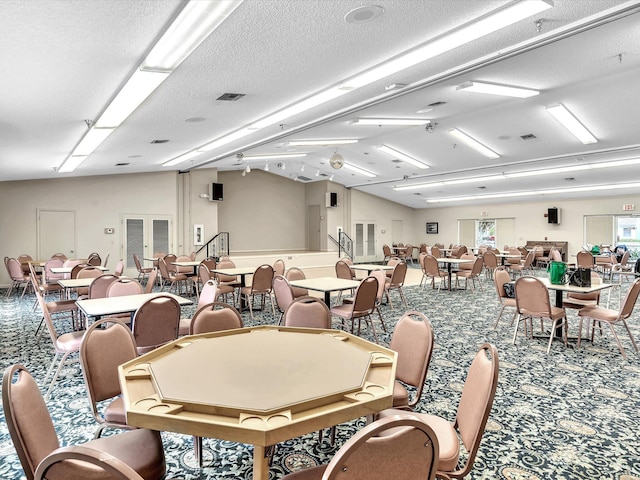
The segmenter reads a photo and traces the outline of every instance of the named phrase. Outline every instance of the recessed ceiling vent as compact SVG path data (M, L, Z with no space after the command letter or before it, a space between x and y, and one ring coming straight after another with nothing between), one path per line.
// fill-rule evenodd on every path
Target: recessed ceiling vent
M114 165L118 167L124 166L128 166L130 164L128 163L118 163Z
M297 179L300 181L308 182L312 180L312 179L305 176L299 175L298 175Z
M525 134L520 136L522 140L532 140L538 138L533 134Z
M236 101L245 96L245 94L235 93L224 93L224 94L217 98L216 100L223 101Z
M396 159L392 160L391 159L391 163L402 163L402 160Z
M170 141L167 139L157 139L150 142L152 144L162 144L167 143Z
M436 107L441 106L446 104L448 102L442 101L438 101L433 103L432 103L427 106L430 107Z

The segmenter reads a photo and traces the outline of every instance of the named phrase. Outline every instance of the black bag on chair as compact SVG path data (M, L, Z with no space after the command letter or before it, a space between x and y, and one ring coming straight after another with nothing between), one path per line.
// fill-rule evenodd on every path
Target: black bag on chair
M569 274L569 284L574 286L581 287L591 287L591 268L578 268Z
M511 298L515 298L515 282L506 282L508 283L504 283L503 287L504 287L506 297Z

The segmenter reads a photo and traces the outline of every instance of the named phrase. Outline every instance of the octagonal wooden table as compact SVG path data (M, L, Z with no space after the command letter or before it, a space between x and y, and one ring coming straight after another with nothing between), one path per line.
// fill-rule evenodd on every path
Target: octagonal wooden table
M335 425L391 407L397 357L394 351L339 330L260 326L184 337L119 366L119 375L129 425L240 442L254 445L254 479L268 480L268 464L267 447L304 434Z

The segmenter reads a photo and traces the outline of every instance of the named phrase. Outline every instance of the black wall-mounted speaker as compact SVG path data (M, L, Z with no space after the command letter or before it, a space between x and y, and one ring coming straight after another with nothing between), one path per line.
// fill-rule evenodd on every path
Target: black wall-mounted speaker
M326 207L337 207L338 205L337 197L337 193L333 192L330 192L326 193Z
M209 193L209 201L223 201L223 184L219 183L212 183L210 184Z
M558 208L554 207L550 208L548 208L548 214L547 216L549 225L550 224L559 224L560 222L560 213Z

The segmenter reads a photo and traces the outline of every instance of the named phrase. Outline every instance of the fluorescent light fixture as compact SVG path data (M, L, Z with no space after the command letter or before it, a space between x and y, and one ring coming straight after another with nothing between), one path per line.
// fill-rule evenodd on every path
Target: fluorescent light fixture
M503 180L508 177L502 174L487 176L479 177L473 177L462 179L447 180L427 183L414 184L395 186L392 190L398 191L411 190L444 186L473 183L480 183L498 180Z
M208 150L222 146L247 135L252 132L272 125L297 114L332 100L359 88L425 61L508 26L553 7L551 0L513 0L504 6L486 14L436 38L408 52L399 55L390 60L346 80L336 85L280 110L257 121L240 130L215 140L206 145ZM426 120L416 125L424 125L430 121ZM388 124L378 122L373 125Z
M497 95L521 98L527 98L538 95L540 92L536 90L518 87L474 81L469 81L456 87L456 90L461 90L478 93Z
M104 140L113 129L121 125L171 73L199 45L238 7L243 0L192 0L187 2L176 18L152 48L150 52L116 95L72 153L63 163L57 171L62 173L72 171L82 162L77 157L82 155L87 156ZM91 143L100 139L98 143ZM81 153L77 152L81 147Z
M537 190L481 195L464 196L435 199L426 199L426 203L441 203L462 201L483 200L502 198L508 198L528 196L545 196L543 195L574 193L610 190L640 188L640 182L624 184L615 184L595 185L580 187L574 187L543 190Z
M425 125L431 121L429 119L407 118L358 118L351 123L357 125L371 125L378 126L382 125L401 126L414 126Z
M147 56L142 65L143 68L159 70L173 70L197 48L243 1L241 0L191 0L185 6Z
M279 154L276 153L272 154L266 154L244 155L242 160L261 160L280 159L295 158L304 157L308 154L304 153L285 153Z
M58 169L58 173L68 173L73 171L115 130L112 128L101 128L91 127L69 156Z
M590 144L595 143L598 141L576 117L562 104L559 104L547 107L547 111L552 115L571 133L581 142L584 144Z
M373 173L356 166L345 162L343 165L343 167L349 170L350 170L367 177L372 178L376 177L377 176Z
M552 2L544 0L526 0L524 1L513 1L485 15L471 21L424 44L419 47L398 56L391 60L353 77L342 83L343 88L356 89L430 59L522 20L552 7Z
M447 134L448 133L468 146L485 156L491 159L496 159L501 157L495 152L460 130L455 128L447 130Z
M286 144L289 146L315 146L336 145L353 144L359 141L356 139L328 139L324 140L303 140L291 141Z
M163 167L170 167L191 159L199 155L204 152L195 150L194 151L188 152L162 164Z
M96 122L95 125L100 128L114 128L119 126L133 111L137 109L142 102L167 78L170 72L159 72L140 70L136 70Z
M407 162L408 163L421 169L427 169L430 167L422 162L406 154L386 145L382 145L377 147L381 151L396 158Z

